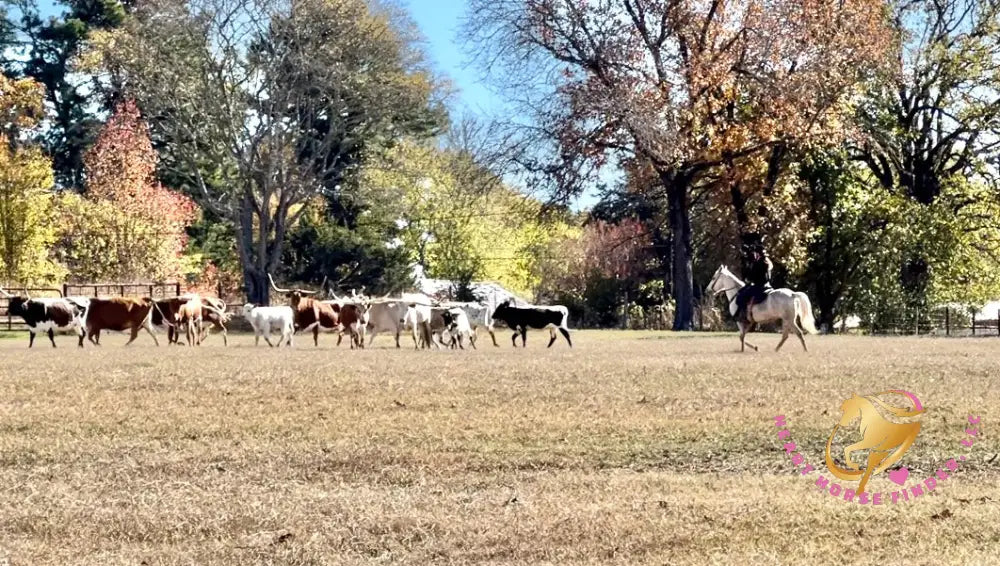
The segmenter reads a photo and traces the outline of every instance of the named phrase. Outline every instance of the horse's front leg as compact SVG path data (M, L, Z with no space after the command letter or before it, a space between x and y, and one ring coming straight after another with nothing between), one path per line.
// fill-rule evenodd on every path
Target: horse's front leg
M745 346L751 347L755 352L759 351L757 346L747 341L746 341L745 337L749 331L750 326L745 324L741 322L738 322L738 327L740 332L741 348L741 352L745 352Z
M790 330L787 324L784 324L783 327L782 337L777 346L775 350L776 352L779 351L788 338L790 333Z

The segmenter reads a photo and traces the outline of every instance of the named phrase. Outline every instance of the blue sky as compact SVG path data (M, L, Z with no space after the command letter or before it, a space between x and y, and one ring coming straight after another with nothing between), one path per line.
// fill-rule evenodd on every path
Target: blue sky
M481 74L470 62L457 36L466 8L466 0L406 0L411 16L420 28L427 41L427 53L437 71L448 78L459 91L455 102L475 113L485 113L501 105L500 99L480 81Z

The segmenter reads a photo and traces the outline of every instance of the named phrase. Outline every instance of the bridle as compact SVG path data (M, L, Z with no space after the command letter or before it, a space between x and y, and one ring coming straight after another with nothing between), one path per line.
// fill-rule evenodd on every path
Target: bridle
M743 287L737 286L732 287L724 289L717 291L715 291L713 296L717 296L723 293L727 293L727 292L736 290L737 291ZM710 287L714 285L715 282L718 278L718 273L713 279ZM727 301L731 303L736 299L737 295L735 295Z

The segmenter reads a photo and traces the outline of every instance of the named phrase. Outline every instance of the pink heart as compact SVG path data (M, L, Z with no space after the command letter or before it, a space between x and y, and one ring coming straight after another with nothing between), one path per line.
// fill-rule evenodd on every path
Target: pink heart
M889 472L888 476L890 480L898 485L903 486L906 482L909 475L909 471L905 466L896 470Z

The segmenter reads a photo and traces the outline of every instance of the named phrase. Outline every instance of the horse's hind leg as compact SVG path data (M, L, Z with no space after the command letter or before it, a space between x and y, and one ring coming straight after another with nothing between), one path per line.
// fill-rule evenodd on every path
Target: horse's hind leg
M798 324L793 324L793 328L803 347L804 351L809 352L805 342L802 330L799 328Z

